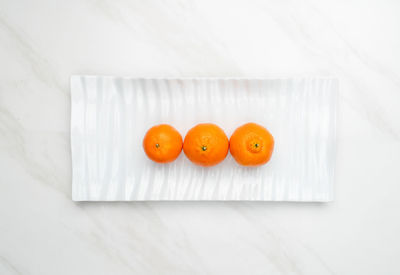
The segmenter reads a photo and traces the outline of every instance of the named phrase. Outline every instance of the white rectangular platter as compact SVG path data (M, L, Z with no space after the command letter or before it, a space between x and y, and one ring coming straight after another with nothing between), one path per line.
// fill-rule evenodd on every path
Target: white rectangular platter
M335 154L336 107L338 88L338 80L333 78L247 79L223 78L151 79L122 77L88 76L71 76L71 138L73 175L72 190L72 199L76 201L136 201L159 200L215 200L230 201L237 200L272 201L331 201L333 197ZM219 125L229 137L237 127L247 122L254 122L265 126L275 138L275 150L269 163L260 167L240 167L229 154L223 162L213 167L204 168L192 164L182 153L176 161L168 164L157 164L147 158L142 148L142 140L146 131L155 124L166 123L172 125L184 136L190 127L203 122L210 122Z

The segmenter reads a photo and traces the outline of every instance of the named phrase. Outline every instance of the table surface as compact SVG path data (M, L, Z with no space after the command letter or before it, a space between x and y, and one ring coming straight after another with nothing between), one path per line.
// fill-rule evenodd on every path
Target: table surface
M400 218L400 1L314 1L114 1L109 0L61 1L0 0L0 274L248 274L400 274ZM173 202L129 203L75 203L71 199L70 102L69 79L72 74L92 74L146 77L184 77L197 76L226 77L253 77L334 75L340 79L338 118L335 201L331 203Z

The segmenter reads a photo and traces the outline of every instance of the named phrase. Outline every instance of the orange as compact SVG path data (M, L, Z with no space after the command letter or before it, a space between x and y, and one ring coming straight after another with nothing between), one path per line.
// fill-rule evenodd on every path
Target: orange
M217 164L224 160L228 152L229 148L229 141L226 135L222 129L216 125L208 123L199 124L189 130L186 136L184 141L183 148L185 155L194 163L203 166L212 166Z
M171 162L175 160L179 155L182 149L182 138L180 134L176 129L169 125L165 124L161 124L153 127L148 130L143 140L143 147L145 152L150 159L156 162L163 163Z
M255 166L262 165L266 163L270 160L273 150L274 146L274 138L267 129L262 126L255 123L248 123L241 126L235 130L230 139L230 151L235 160L240 164L246 166Z

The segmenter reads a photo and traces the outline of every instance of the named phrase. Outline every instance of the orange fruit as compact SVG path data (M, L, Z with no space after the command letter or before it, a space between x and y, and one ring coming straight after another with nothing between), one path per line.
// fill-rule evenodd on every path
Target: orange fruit
M212 166L217 164L224 160L228 152L229 148L229 141L226 135L222 129L216 125L208 123L199 124L189 130L184 140L183 149L186 156L194 163L203 166Z
M240 164L246 166L255 166L262 165L266 163L270 160L273 150L274 146L274 138L267 129L262 126L255 123L248 123L241 126L235 130L230 139L230 151L235 160Z
M180 134L176 129L169 125L165 124L161 124L153 127L148 130L143 140L143 147L145 152L150 159L156 162L163 163L171 162L176 159L179 155L182 149L182 138Z

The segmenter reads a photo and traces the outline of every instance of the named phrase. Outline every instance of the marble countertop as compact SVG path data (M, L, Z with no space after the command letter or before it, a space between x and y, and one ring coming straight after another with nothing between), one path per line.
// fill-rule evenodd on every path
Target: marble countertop
M139 1L117 0L54 1L0 0L0 274L44 275L49 274L250 274L399 274L400 232L400 1L316 1ZM340 79L337 143L337 167L334 203L256 203L244 202L76 203L71 200L70 102L69 79L71 74L91 74L156 77L221 76L246 77L316 75L334 75Z

